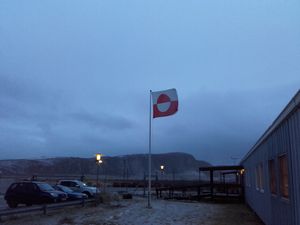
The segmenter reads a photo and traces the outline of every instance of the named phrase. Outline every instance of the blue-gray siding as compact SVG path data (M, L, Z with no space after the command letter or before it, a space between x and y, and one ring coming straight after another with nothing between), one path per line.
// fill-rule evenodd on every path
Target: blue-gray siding
M246 182L245 191L245 195L246 201L264 222L266 225L300 225L300 110L298 105L292 113L285 118L267 137L263 139L255 149L241 162L246 171L246 176L250 176L250 187ZM279 183L279 166L278 157L287 152L289 175L289 200L285 199L280 196ZM270 191L268 160L275 159L277 195L272 195ZM256 190L255 173L255 168L259 163L263 163L264 192Z

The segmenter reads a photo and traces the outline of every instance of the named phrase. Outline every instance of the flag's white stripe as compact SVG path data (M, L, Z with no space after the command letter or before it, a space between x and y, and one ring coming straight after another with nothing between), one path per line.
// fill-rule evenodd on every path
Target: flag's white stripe
M163 103L157 104L158 110L161 112L165 112L170 108L171 104L171 102L167 102Z
M165 94L169 96L171 101L178 101L178 99L176 89L172 88L174 89L170 89L162 91L152 92L152 96L153 104L157 104L157 100L158 98L161 94Z

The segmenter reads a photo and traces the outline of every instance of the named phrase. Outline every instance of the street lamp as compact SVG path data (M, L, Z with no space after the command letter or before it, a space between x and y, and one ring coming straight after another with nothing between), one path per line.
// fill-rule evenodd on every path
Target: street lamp
M245 169L241 169L240 172L241 175L243 175L245 171Z
M99 164L102 163L101 156L102 158L102 154L97 153L96 156L96 160Z
M160 165L161 176L162 174L163 176L165 167L164 165Z
M101 160L102 154L98 153L96 155L97 171L97 175L96 188L96 196L98 196L99 179L99 168L100 164L104 161Z
M165 167L164 165L160 165L160 166L161 179L163 179L163 178Z

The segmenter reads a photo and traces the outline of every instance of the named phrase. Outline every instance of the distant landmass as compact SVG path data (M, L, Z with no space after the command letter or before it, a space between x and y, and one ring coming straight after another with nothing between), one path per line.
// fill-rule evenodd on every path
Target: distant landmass
M24 159L12 160L0 160L0 170L2 175L47 176L69 175L72 176L86 176L95 175L97 172L97 166L94 158L63 157L61 158L37 159L33 160ZM152 155L152 174L158 174L161 176L181 178L179 177L190 178L194 178L198 176L198 168L202 166L211 166L208 162L197 160L191 155L186 153L174 152L175 153L155 154ZM148 154L135 154L133 155L129 155L110 157L103 157L103 162L99 168L99 172L102 177L105 176L109 178L119 178L140 179L148 173ZM160 165L164 165L165 168L163 174L160 170Z

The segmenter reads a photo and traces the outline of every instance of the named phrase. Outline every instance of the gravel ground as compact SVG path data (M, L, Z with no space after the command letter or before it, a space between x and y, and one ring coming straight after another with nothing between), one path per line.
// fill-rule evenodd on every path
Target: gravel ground
M125 200L114 202L110 204L101 204L97 207L93 206L68 208L52 212L45 216L39 213L34 215L24 215L12 216L3 220L1 224L6 225L66 225L126 225L185 225L183 224L192 225L262 225L258 218L244 204L220 204L189 202L173 201L157 200L153 200L151 209L147 208L147 200L142 198L135 198L131 200Z

